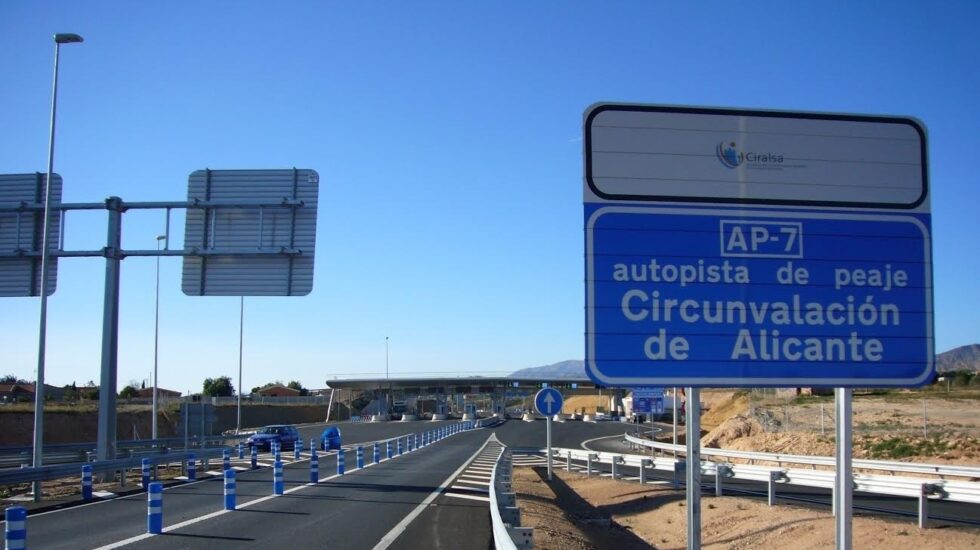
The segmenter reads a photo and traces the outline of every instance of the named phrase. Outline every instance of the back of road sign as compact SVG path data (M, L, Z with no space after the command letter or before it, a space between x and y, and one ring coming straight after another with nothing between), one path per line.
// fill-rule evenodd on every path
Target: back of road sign
M23 174L0 174L0 297L15 297L40 296L41 278L41 250L46 174L41 173ZM59 249L61 210L51 210L49 215L47 248L49 254ZM49 255L46 292L49 296L55 292L57 277L57 258ZM50 203L55 206L61 202L62 178L53 173L50 197Z
M562 409L563 405L563 396L559 391L553 388L545 388L538 391L535 397L535 407L538 412L543 415L549 417L559 413Z
M913 386L928 383L933 374L931 235L924 130L917 121L905 118L627 105L598 105L586 112L584 209L586 260L586 371L598 384L620 386Z
M191 208L187 211L184 248L194 254L184 256L182 286L184 294L196 296L302 296L312 291L319 177L316 171L307 169L282 169L278 170L197 170L190 175L188 185L188 201L213 206Z

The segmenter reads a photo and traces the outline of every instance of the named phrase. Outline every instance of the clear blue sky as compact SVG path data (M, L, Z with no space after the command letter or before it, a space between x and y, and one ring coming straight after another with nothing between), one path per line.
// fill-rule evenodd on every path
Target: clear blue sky
M591 103L609 101L904 115L919 117L928 126L933 220L937 352L978 341L980 201L976 168L980 122L980 47L975 36L980 7L976 2L757 3L543 2L69 2L9 0L0 4L0 174L45 170L54 32L81 33L86 43L62 47L55 170L65 178L64 201L93 203L114 194L126 200L183 200L190 171L206 168L314 168L322 175L314 289L306 298L246 298L244 389L277 379L318 387L335 375L374 376L385 372L385 336L390 336L390 371L398 377L442 372L491 376L583 355L582 114ZM187 297L180 291L180 259L165 258L161 270L160 386L180 391L199 391L203 378L227 375L238 381L238 298ZM104 261L97 259L62 259L57 292L50 300L47 380L56 385L99 379ZM130 258L123 262L118 386L149 377L152 370L154 259ZM36 364L39 299L7 298L0 300L0 371L33 380ZM70 214L66 242L68 249L98 249L105 244L105 213ZM164 218L158 212L125 214L124 249L153 249ZM174 243L182 243L182 218L175 217Z

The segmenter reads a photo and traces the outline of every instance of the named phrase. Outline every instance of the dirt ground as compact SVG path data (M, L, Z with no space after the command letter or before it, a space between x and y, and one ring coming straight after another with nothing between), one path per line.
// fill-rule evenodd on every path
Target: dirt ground
M544 468L514 468L513 485L521 512L522 526L534 527L534 548L543 550L630 549L682 549L686 547L686 505L684 492L657 485L640 486L633 482L616 481L556 470L549 485ZM702 547L708 549L783 549L804 550L834 548L835 525L830 510L812 509L779 503L772 509L761 501L729 496L717 497L704 495L702 499ZM920 530L914 519L888 520L854 514L853 524L853 548L914 548L918 550L938 550L980 548L980 528L948 527Z
M926 396L856 396L853 400L853 446L855 458L895 460L980 466L980 400L971 394L963 397L935 394ZM741 450L824 456L834 456L834 409L832 397L801 402L788 400L754 398L747 394L732 393L726 398L717 398L715 405L703 418L702 426L711 430L702 436L702 446Z

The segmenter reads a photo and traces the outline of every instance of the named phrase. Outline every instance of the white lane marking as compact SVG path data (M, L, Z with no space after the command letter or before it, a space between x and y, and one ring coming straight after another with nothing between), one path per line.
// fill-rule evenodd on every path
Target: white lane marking
M472 455L470 459L465 462L454 472L421 503L394 527L376 544L372 550L386 550L427 507L433 501L446 489L452 481L464 471L475 458L479 456L490 442L496 440L495 435L492 433L483 446Z
M478 481L462 479L458 479L457 482L459 483L463 483L472 485L476 485L489 486L489 481Z
M610 436L604 436L591 439L584 441L579 445L586 450L593 450L586 445L592 442L604 439L619 438L623 435L614 435Z
M457 485L452 485L450 488L454 490L459 490L464 491L485 493L489 493L489 489L480 487L469 487Z
M166 533L203 521L226 514L233 511L227 510L219 510L209 514L191 519L180 523L163 528L162 532ZM150 538L156 535L145 533L140 535L97 548L96 550L110 550L121 547ZM271 499L281 495L274 494L246 502L236 506L236 510L246 508ZM284 494L289 494L310 487L318 485L313 483L306 483L284 491ZM387 461L391 459L384 458L381 462L375 463L365 464L364 468L359 468L355 467L346 471L349 474ZM317 481L320 483L342 477L339 473L334 475L321 478ZM419 507L412 513L417 516L420 511ZM182 487L192 484L190 483L173 486L176 487ZM455 477L463 468L463 467L452 475ZM199 483L209 480L200 480L193 483ZM142 493L132 496L142 497ZM448 484L452 477L443 484ZM496 439L492 434L490 439ZM309 459L301 460L297 462L307 461ZM490 440L489 440L484 444L484 448ZM336 454L335 452L329 455ZM420 507L424 508L421 504Z
M447 492L445 496L450 497L471 500L479 501L484 502L489 502L489 497L487 497L476 495L472 495L462 494Z
M166 533L216 517L233 511L222 509L203 516L196 517L189 520L163 528L162 531ZM146 533L97 548L96 550L110 550L121 547L144 540L155 535ZM259 503L267 501L280 495L272 494L237 505L236 510L247 508ZM284 494L288 494L317 485L312 483L306 483L284 491ZM318 479L318 483L332 480L342 476L338 474ZM353 468L350 472L358 471L361 468ZM364 467L367 467L374 465L370 464Z
M489 482L491 476L481 475L470 475L465 473L459 477L461 481L466 480L474 480L478 482Z

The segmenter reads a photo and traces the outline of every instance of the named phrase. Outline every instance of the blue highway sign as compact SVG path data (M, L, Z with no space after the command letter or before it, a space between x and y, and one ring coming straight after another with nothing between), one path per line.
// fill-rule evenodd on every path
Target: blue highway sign
M586 371L597 383L615 386L916 386L930 382L934 368L930 217L924 165L924 130L912 119L809 115L670 108L601 105L587 114L585 217L586 273ZM617 146L626 152L610 156Z
M561 411L563 404L563 398L560 392L553 388L544 388L535 394L535 406L537 411L544 416L553 416Z

